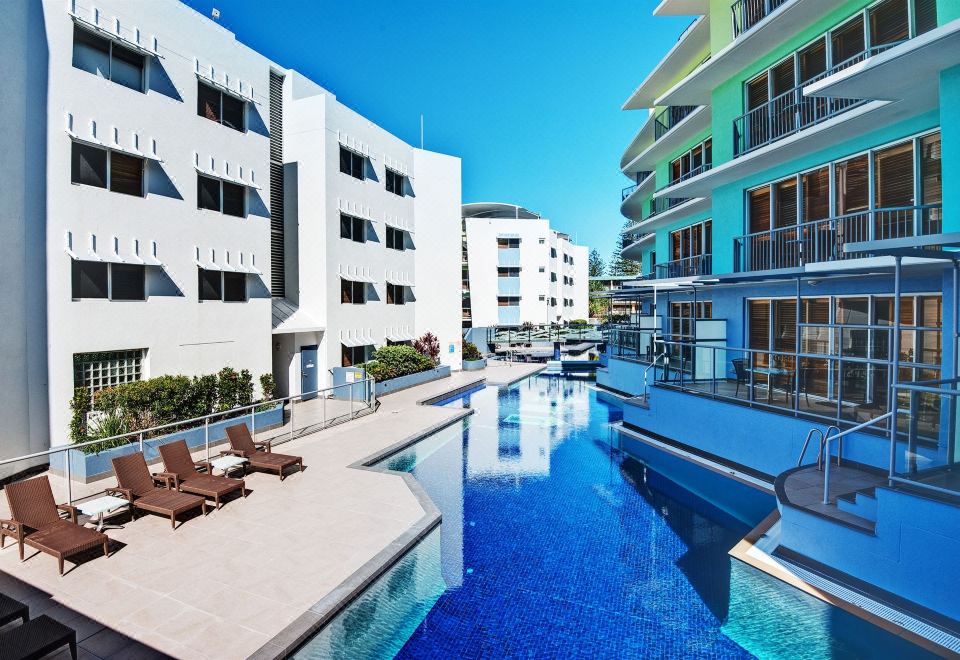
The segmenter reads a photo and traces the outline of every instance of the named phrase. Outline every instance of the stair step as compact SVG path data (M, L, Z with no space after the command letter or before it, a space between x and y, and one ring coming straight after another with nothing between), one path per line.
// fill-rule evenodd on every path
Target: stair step
M839 510L870 521L875 523L877 519L877 500L873 494L874 490L872 487L869 492L859 491L842 495L836 498L836 505Z

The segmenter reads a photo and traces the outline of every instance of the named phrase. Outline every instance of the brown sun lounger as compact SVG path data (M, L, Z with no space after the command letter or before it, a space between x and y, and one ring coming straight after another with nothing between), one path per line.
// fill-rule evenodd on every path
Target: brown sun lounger
M246 424L227 426L226 431L232 449L223 452L243 457L247 459L251 468L264 470L278 473L282 482L284 475L284 470L295 464L299 466L299 471L303 470L302 457L290 455L272 453L271 441L259 442L254 441Z
M57 558L60 575L63 575L64 558L102 546L104 555L108 556L109 538L105 535L77 524L77 508L66 504L56 505L49 480L46 475L10 484L4 487L12 519L0 521L0 548L2 548L6 537L13 537L18 543L20 560L24 560L24 544ZM70 521L60 518L60 510L70 513Z
M206 516L206 502L205 498L180 492L171 488L172 482L171 478L151 475L142 453L138 452L112 459L114 469L118 483L118 487L105 489L107 494L126 498L131 504L131 516L135 518L135 510L138 509L163 515L169 515L172 528L176 528L176 516L199 506ZM164 483L166 487L157 487L156 482Z
M163 460L165 471L155 476L172 478L174 488L182 492L194 494L213 499L218 510L221 504L221 497L238 490L246 497L246 488L243 480L213 475L211 465L204 461L194 462L183 439L159 446L159 452ZM198 473L197 468L206 468L206 473Z

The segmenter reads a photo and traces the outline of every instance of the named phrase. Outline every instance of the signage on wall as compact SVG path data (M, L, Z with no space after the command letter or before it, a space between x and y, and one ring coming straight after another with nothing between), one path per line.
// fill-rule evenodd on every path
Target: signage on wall
M455 353L455 345L454 343L451 343L449 344L448 353Z

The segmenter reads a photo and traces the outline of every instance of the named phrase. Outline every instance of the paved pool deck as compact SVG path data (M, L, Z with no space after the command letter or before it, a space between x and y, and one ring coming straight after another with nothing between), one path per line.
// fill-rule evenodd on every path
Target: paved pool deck
M376 413L278 445L276 452L303 455L305 470L281 481L274 475L258 472L247 476L248 497L229 500L221 510L187 520L174 531L165 517L146 514L131 522L124 513L121 529L108 530L114 554L106 559L94 552L59 578L55 558L27 550L28 561L19 562L16 548L8 544L0 553L0 591L30 604L31 617L45 613L77 629L81 658L134 658L149 657L216 658L273 657L291 648L293 631L318 620L317 611L334 612L338 600L348 597L383 562L395 555L400 542L430 515L404 476L359 468L368 458L461 419L469 410L421 405L423 401L483 380L489 385L506 385L541 370L544 364L492 364L480 372L457 372L446 378L382 397ZM65 479L50 475L58 501L65 501ZM109 480L82 485L81 492L90 494L115 483ZM0 517L6 517L6 499L1 497Z

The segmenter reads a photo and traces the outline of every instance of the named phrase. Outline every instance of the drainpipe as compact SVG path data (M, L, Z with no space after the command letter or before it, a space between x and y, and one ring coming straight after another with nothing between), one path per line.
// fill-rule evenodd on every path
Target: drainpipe
M895 386L898 380L900 344L900 307L902 257L898 255L895 258L894 299L894 331L892 345L892 372L888 380L891 386L888 390L888 408L893 414L890 419L890 462L889 469L890 485L893 485L892 478L895 474L896 470L897 415L896 414L897 406Z

